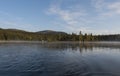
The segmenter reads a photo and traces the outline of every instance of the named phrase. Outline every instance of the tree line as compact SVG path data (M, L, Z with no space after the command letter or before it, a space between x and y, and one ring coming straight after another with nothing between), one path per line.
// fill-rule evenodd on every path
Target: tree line
M4 29L0 29L0 40L18 40L33 41L82 41L80 42L89 41L120 41L120 36L119 34L113 35L93 35L92 33L90 34L85 33L84 35L80 30L79 34L71 33L73 34L61 33L54 33L56 34L50 33L51 34L47 33L44 34L42 33L29 32L18 30L14 30Z

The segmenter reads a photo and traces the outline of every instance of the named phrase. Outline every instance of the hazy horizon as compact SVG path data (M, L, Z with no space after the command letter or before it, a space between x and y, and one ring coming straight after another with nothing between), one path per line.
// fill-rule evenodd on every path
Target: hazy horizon
M27 31L32 32L40 31L45 30L50 30L61 31L69 33L75 32L73 33L79 33L79 31L83 31L83 33L87 33L100 34L120 34L120 29L119 31L120 25L119 26L120 22L119 20L120 18L120 1L118 0L56 0L14 0L12 1L8 0L0 0L0 28L7 29L18 29Z

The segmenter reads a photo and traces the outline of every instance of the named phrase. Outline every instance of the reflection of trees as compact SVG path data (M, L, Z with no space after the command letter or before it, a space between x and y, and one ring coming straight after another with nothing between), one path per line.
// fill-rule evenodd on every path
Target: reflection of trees
M100 43L81 43L69 42L71 43L67 42L68 43L65 42L63 43L46 43L42 44L41 43L42 47L47 48L51 50L58 50L65 51L66 50L79 51L82 53L84 50L84 52L87 51L92 51L94 47L95 48L105 48L116 49L116 48L120 49L120 45L115 44L117 45L110 43L112 44Z
M93 50L93 46L89 45L91 44L80 43L79 46L79 50L82 54L83 50L86 51L92 51Z
M47 44L43 44L42 46L49 49L54 50L59 50L63 51L67 50L76 51L80 51L82 54L83 50L84 52L87 51L92 51L93 48L94 47L88 44L80 43L45 43Z

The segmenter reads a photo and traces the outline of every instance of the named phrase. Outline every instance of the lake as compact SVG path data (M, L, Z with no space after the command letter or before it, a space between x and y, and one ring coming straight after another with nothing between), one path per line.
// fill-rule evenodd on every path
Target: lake
M19 43L9 42L7 43L0 43L0 76L120 76L120 43L118 42L104 42L98 43L100 42L92 43L86 43L68 42L62 42L44 43L23 43L25 42Z

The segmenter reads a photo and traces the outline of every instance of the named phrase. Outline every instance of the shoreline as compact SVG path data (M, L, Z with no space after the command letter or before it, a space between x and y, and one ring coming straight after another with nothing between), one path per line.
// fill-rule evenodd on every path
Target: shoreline
M24 41L20 40L16 41L18 40L0 40L0 43L7 42L5 43L9 42L8 43L12 42L21 43L23 42L24 44L24 42L29 43L33 42L36 43L120 43L120 41L83 41L85 42L77 41L53 41L49 42L45 41L26 41L22 40Z
M76 45L76 44L82 46L110 46L111 47L116 46L120 47L120 41L98 41L86 42L72 41L57 41L51 42L37 41L17 41L12 40L8 41L0 41L0 44L37 44L37 45L41 44L39 45L43 44L41 45L47 44L52 45L56 44L54 45L65 45L69 44Z
M18 41L11 40L7 41L0 41L0 43L42 43L42 41Z

